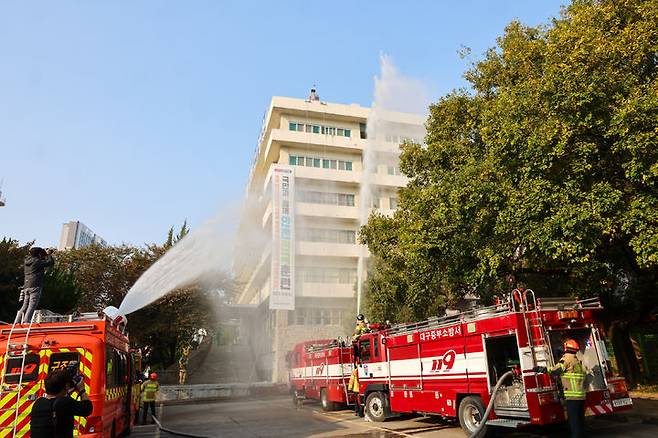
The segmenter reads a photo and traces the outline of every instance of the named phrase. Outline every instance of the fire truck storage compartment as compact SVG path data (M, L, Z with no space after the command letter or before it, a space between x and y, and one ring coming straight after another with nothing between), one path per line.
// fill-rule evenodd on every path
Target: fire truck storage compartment
M576 329L554 330L549 331L551 347L555 363L559 361L564 352L563 348L563 344L566 339L573 339L578 342L581 351L576 355L580 358L587 373L585 383L587 392L601 390L605 390L607 386L602 365L608 359L604 343L595 341L595 335L592 328L580 328Z
M488 368L489 384L492 390L500 377L514 366L519 364L519 352L516 335L506 335L486 338L485 342ZM524 386L521 380L515 378L510 380L509 378L499 390L496 396L496 400L494 405L496 414L501 415L525 416L528 409Z

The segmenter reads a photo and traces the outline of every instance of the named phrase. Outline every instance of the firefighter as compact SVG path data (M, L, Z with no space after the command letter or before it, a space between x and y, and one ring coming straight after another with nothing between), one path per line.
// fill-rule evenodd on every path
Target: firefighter
M179 359L179 384L184 386L186 379L186 375L187 373L186 368L189 361L189 353L190 347L187 346L182 348L182 353Z
M146 419L149 407L151 411L152 417L156 417L155 408L155 404L157 393L159 389L159 384L157 380L158 376L157 373L151 373L149 380L142 383L141 388L142 393L143 407L142 424L146 424Z
M563 347L565 352L557 364L549 369L545 367L536 367L534 371L544 373L548 372L553 375L559 375L561 381L563 393L566 403L567 412L572 438L581 438L585 436L585 426L584 422L586 391L585 390L585 383L586 373L583 364L576 354L580 350L578 342L572 339L568 339L564 342Z
M358 314L357 317L356 327L355 328L352 337L353 341L357 341L360 336L368 331L367 323L363 314Z
M54 251L53 249L45 249L38 247L31 247L24 263L24 284L20 293L19 302L22 298L23 303L16 316L15 320L15 324L23 324L30 323L33 315L39 303L42 292L45 275L45 268L50 267L54 265L54 260L52 255Z
M353 370L350 376L348 384L348 391L355 394L355 416L364 417L364 412L363 408L361 404L360 395L360 387L358 373L358 366L356 362L353 365Z

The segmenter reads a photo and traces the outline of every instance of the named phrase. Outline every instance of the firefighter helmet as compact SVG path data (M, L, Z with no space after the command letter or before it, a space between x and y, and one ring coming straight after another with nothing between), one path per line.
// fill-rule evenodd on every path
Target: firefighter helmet
M158 376L156 372L150 374L150 379L153 380L157 380Z
M364 321L365 319L364 315L362 314L358 314L356 319L358 320L356 321Z
M575 353L575 352L579 351L579 346L578 342L572 339L568 339L564 342L563 346L565 351L567 352L571 352Z

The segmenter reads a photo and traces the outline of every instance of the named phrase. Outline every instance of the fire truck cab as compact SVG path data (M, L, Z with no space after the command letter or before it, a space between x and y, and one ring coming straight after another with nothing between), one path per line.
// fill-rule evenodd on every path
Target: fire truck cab
M355 347L361 391L367 415L374 421L384 421L392 413L415 413L435 414L451 419L457 418L465 432L470 435L479 425L498 379L509 370L514 370L514 376L502 384L493 401L493 409L486 426L519 427L563 422L566 418L558 378L545 373L536 373L533 369L538 366L553 367L561 358L563 341L568 338L577 340L581 348L578 355L587 371L586 388L587 392L586 415L600 415L631 408L632 404L623 377L613 377L601 329L596 318L602 308L598 299L581 300L564 298L535 299L533 291L515 290L509 297L490 307L479 308L452 316L433 318L416 323L400 324L361 335Z
M353 351L351 343L338 339L333 340L320 340L298 343L286 356L289 372L290 393L295 403L301 399L320 400L323 410L330 411L353 402L354 394L348 393L347 386L353 367Z
M44 394L44 380L50 372L65 369L74 362L78 362L78 372L83 378L85 389L93 404L93 413L87 418L75 417L74 435L84 437L114 437L131 430L139 404L140 389L137 378L141 365L140 352L131 351L125 327L103 314L87 313L66 316L38 310L31 324L0 325L0 437L30 437L30 414L34 401Z

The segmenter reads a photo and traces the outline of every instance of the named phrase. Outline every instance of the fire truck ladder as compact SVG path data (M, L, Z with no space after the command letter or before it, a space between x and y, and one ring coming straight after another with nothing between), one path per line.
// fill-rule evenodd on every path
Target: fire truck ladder
M352 406L352 405L349 401L349 394L347 386L348 386L345 380L344 366L343 359L343 354L342 350L339 350L339 354L340 368L342 382L345 395L346 405L348 406Z
M541 312L541 308L537 301L534 291L530 289L522 290L515 289L512 293L512 306L518 306L519 310L523 316L529 348L531 353L533 366L542 366L549 367L553 365L548 349L550 344L547 333L543 324ZM539 379L535 373L536 387L539 387Z
M24 370L26 359L28 352L28 342L30 333L36 316L36 312L34 312L31 318L22 343L11 343L17 323L19 324L17 318L13 323L7 339L6 347L3 364L4 368L0 382L0 396L7 394L15 393L15 402L13 407L5 408L0 409L0 415L6 412L15 411L13 424L9 426L0 427L0 430L12 429L12 436L16 436L16 428L18 427L20 402L23 383ZM21 363L19 372L9 372L9 368L8 363L9 359L16 356L9 353L20 349ZM16 385L12 386L6 386L6 377L18 377L18 381Z

